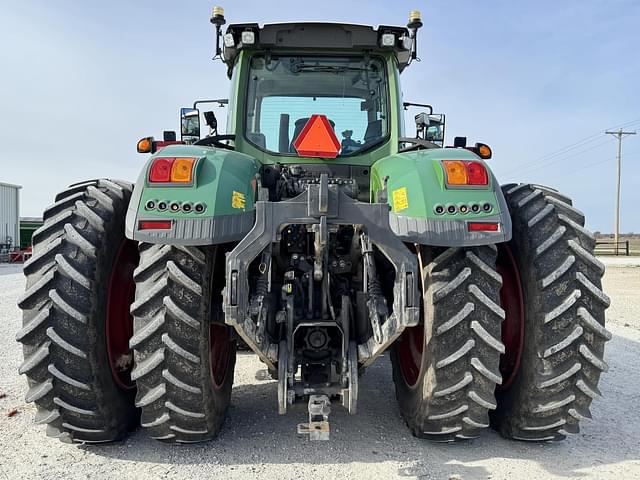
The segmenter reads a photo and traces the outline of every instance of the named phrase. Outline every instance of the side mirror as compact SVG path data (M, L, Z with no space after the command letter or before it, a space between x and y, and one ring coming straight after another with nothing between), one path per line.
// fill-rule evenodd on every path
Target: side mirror
M181 140L187 143L192 143L200 139L200 113L198 109L188 108L181 108L180 112L181 122Z
M427 113L423 112L415 116L416 132L416 136L419 138L424 138L424 134L430 123L429 116Z
M429 123L426 132L425 139L431 142L442 146L444 144L445 132L445 114L433 114L429 116Z

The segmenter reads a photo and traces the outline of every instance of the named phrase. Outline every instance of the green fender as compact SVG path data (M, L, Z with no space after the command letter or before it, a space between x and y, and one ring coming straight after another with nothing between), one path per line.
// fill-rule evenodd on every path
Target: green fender
M450 246L465 246L508 241L511 237L511 220L500 187L487 164L472 152L464 149L443 149L439 148L394 154L377 161L371 167L371 193L373 201L384 188L386 181L386 196L391 209L390 218L392 230L405 241L427 245ZM483 163L488 172L489 181L487 186L447 187L441 160L474 160ZM498 224L495 231L470 231L469 224L485 224ZM444 206L444 213L436 213L437 206ZM479 211L473 212L473 205L479 206ZM455 209L455 213L448 213L449 208Z
M250 156L237 152L219 148L183 145L172 145L164 148L149 158L138 179L128 209L126 223L126 236L132 240L156 243L183 245L206 245L239 240L249 232L254 223L254 207L256 192L256 176L260 165ZM148 182L148 172L154 159L163 157L191 157L196 159L192 185L156 185ZM162 220L170 222L170 228L150 229L144 222ZM204 206L203 212L195 212L196 203ZM168 207L162 211L157 207L164 202ZM171 205L177 205L173 211Z

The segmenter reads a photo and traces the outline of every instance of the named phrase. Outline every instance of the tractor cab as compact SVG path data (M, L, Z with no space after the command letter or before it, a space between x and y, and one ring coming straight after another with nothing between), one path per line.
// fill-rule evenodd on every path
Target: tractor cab
M219 135L210 135L195 143L213 145L221 142L264 163L314 163L320 158L340 158L342 163L369 164L398 151L406 144L414 144L414 138L404 139L403 116L408 104L402 102L399 75L417 56L417 32L421 25L418 12L412 12L408 27L388 26L375 27L351 24L294 22L260 25L253 23L229 25L223 34L222 27L226 22L219 8L210 19L216 28L216 56L226 64L231 84L230 109L235 113L228 116L226 139L222 140ZM430 106L426 119L432 118L433 124L427 133L425 124L417 125L416 137L423 148L436 148L443 144L444 116L437 123ZM189 144L194 138L183 131L183 136Z

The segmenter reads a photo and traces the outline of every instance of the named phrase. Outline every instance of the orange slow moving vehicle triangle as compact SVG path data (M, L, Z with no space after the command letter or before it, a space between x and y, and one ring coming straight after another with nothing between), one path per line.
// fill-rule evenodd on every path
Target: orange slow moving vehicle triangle
M308 157L331 158L337 157L340 149L340 144L326 116L322 115L314 114L310 118L294 142L294 147L300 156Z

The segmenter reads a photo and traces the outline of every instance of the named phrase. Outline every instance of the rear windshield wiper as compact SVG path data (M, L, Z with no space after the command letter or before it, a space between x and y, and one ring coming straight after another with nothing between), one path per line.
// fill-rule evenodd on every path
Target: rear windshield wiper
M372 72L377 70L367 67L358 67L342 66L320 65L315 65L295 64L291 66L291 71L294 73L299 73L303 71L324 72L331 73L354 72Z

